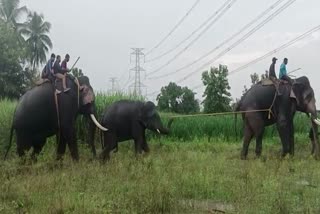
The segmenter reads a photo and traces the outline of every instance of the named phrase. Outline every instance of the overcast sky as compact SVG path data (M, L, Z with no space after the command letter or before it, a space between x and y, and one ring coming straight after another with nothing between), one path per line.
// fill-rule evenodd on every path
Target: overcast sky
M133 61L130 65L130 48L137 47L145 48L146 52L160 41L192 6L196 0L119 0L115 1L107 0L93 0L89 1L79 0L57 0L53 1L35 0L22 0L20 5L25 5L30 9L44 14L46 20L53 24L50 35L54 46L52 52L62 55L69 53L71 57L70 67L79 55L81 58L77 65L90 78L92 86L97 90L106 91L112 87L109 78L117 76L120 89L128 82L129 77L133 78L133 73L129 74L129 69L134 66ZM298 0L238 46L214 62L211 66L217 66L221 63L227 65L230 71L253 60L278 47L299 35L320 24L320 0ZM175 61L154 75L155 76L171 72L191 62L215 47L224 40L236 32L278 0L237 0L234 4L217 23L212 26L203 36ZM286 49L273 55L279 58L276 68L276 74L284 57L289 58L288 71L303 68L294 74L298 76L304 75L308 76L315 91L316 99L320 100L320 85L318 85L320 68L320 32L316 32L309 37ZM178 29L168 39L164 44L147 56L145 60L158 56L174 46L185 38L222 5L225 0L201 0L197 6ZM154 62L142 64L146 71L142 76L142 82L148 87L142 91L147 94L156 91L171 81L177 81L200 67L229 46L227 45L193 66L176 74L160 79L148 79L146 75L165 63L186 46L188 42L172 53ZM250 74L254 72L261 74L270 67L271 57L229 76L229 81L233 98L240 97L244 85L250 85ZM191 88L201 84L201 72L199 71L179 85ZM203 87L196 90L198 99L202 97ZM242 37L239 35L234 41ZM148 98L154 100L154 96Z

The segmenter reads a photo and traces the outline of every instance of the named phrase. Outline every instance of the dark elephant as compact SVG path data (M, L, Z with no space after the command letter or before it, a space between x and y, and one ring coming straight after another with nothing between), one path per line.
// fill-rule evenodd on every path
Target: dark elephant
M79 160L78 149L76 139L75 123L78 113L82 114L88 118L89 126L89 140L94 156L96 153L94 142L95 125L105 131L107 130L98 123L95 117L96 112L95 105L95 95L89 81L88 77L84 76L77 78L67 75L67 84L70 89L68 92L59 94L55 96L55 89L49 81L33 88L24 94L20 99L18 103L14 114L9 145L6 157L10 147L13 135L15 129L17 140L17 152L20 157L24 156L26 151L33 147L32 157L35 158L36 155L40 153L48 137L55 135L57 136L57 159L61 159L64 154L66 149L66 145L68 145L73 160ZM57 97L57 102L54 101Z
M156 132L160 134L169 134L169 129L164 127L161 120L159 115L156 110L154 103L150 102L132 101L126 100L122 100L114 103L108 108L104 112L101 123L104 127L108 127L108 131L103 133L104 135L104 148L101 157L104 160L110 158L110 152L115 149L117 149L118 142L120 142L128 140L133 139L135 144L135 153L142 153L142 151L149 152L149 148L146 141L145 132L146 129Z
M311 114L311 120L314 139L312 142L312 153L317 159L319 156L319 148L317 130L317 126L320 122L317 118L317 114L315 101L314 92L307 77L305 76L292 80L292 83L281 82L278 89L280 93L278 93L274 85L263 81L258 83L250 88L250 90L245 94L243 96L238 104L236 111L252 111L268 109L272 106L271 112L248 112L241 114L244 122L244 137L243 148L241 154L241 159L246 159L250 142L254 135L256 138L256 148L255 152L257 156L260 156L262 151L262 140L265 127L276 123L279 135L281 139L282 147L282 156L289 154L294 155L294 126L293 121L296 111L305 112L303 113Z

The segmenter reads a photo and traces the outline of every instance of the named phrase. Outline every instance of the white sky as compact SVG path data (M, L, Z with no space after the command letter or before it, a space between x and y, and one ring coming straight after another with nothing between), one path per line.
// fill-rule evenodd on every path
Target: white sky
M93 0L89 1L77 0L57 0L53 1L37 0L22 0L20 5L26 5L30 9L44 14L46 20L52 24L51 37L54 47L52 52L63 56L68 52L71 56L70 67L79 55L81 58L77 65L90 78L92 86L97 90L106 91L111 88L110 77L118 77L119 87L122 88L129 78L129 73L129 69L135 65L130 63L129 55L132 47L140 47L150 49L164 37L193 4L196 0L134 0L120 0L116 1L106 0ZM297 0L296 2L238 46L211 65L216 67L220 63L227 65L230 71L276 48L300 34L320 24L320 0ZM195 44L176 60L164 69L158 72L155 76L171 72L189 63L210 50L237 31L274 3L277 0L238 0L231 9L198 40ZM277 73L283 57L289 58L288 71L301 67L303 69L295 73L299 76L304 75L308 76L315 91L316 99L320 98L319 74L320 66L320 30L300 42L274 55L278 58ZM172 36L161 46L149 56L152 58L164 52L181 41L223 4L224 0L201 0L199 4ZM229 81L233 98L240 97L244 85L250 85L250 74L254 72L261 74L270 67L271 57L255 64L229 77ZM142 73L142 81L148 88L143 92L148 93L156 91L171 81L179 80L189 73L195 70L229 46L225 46L204 60L190 68L166 78L151 80L145 77L145 73ZM155 62L142 64L147 74L162 65L184 47L187 43L175 52ZM201 71L197 73L179 85L191 88L201 84ZM203 88L199 88L196 92L199 99L202 95ZM153 96L149 99L154 100Z

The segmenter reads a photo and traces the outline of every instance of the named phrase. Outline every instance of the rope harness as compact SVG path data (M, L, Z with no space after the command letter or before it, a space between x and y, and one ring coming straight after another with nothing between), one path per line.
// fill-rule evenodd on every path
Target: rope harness
M60 139L60 131L61 127L60 120L59 108L58 95L57 91L54 92L54 97L56 109L57 114L58 128L59 132L58 133ZM74 81L77 86L77 106L79 109L80 105L80 84L78 78L75 77Z
M273 114L272 109L271 111L271 107L268 109L255 110L239 111L222 112L216 113L204 114L200 114L184 115L178 115L168 117L170 118L185 118L190 117L207 116L218 116L222 115L239 114L246 113L263 112L269 112L269 115Z
M274 97L271 106L267 109L251 110L243 111L239 111L221 112L217 113L201 114L182 115L180 115L171 116L168 118L184 118L191 117L208 116L218 116L223 115L238 114L247 113L264 112L268 112L268 119L271 119L271 115L275 116L275 115L272 110L273 107L275 103L277 96L277 90L274 95Z

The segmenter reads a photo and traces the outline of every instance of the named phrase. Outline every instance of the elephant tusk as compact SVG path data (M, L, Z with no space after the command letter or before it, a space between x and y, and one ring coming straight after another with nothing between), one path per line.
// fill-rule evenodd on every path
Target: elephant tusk
M98 128L102 130L103 131L108 131L108 129L104 127L98 122L93 114L90 114L90 116L92 120Z
M313 120L315 124L316 123L319 127L320 125L320 121L316 119Z
M159 129L158 128L157 131L160 135L161 133Z
M320 123L320 121L317 117L316 120L316 121Z

